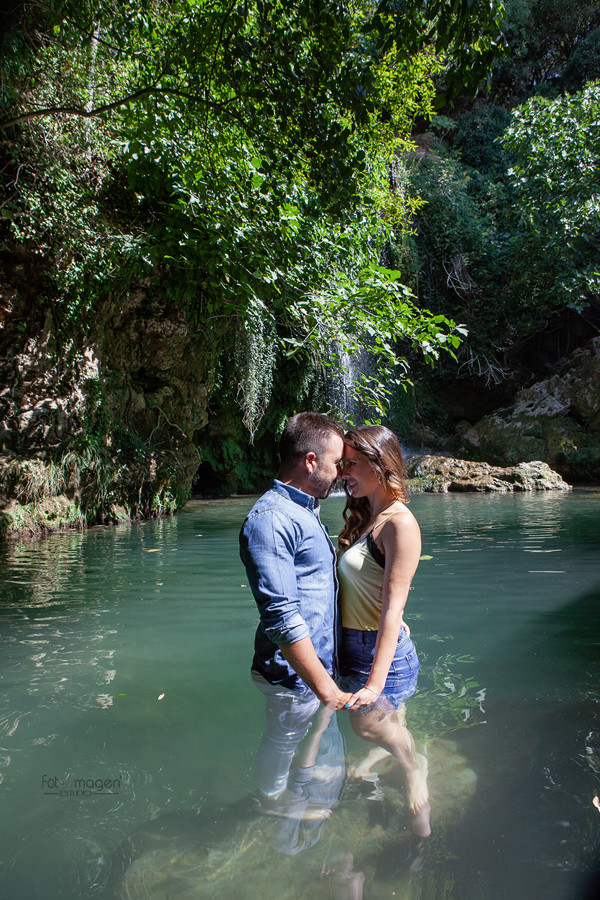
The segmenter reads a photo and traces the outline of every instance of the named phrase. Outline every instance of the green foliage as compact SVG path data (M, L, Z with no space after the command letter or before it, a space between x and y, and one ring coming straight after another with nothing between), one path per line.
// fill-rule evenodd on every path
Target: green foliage
M81 509L74 503L66 501L60 502L52 497L43 502L23 503L13 503L7 511L0 514L0 537L13 536L24 533L35 535L67 529L81 528L85 527L85 517Z
M63 492L66 486L63 467L52 462L44 463L39 460L29 460L22 462L14 462L9 465L4 477L6 481L17 480L20 488L18 494L19 500L25 504L38 504L47 498L53 497Z
M600 79L600 27L596 27L588 36L577 42L564 70L563 81L568 90L577 90L583 88L587 82Z
M488 382L496 382L502 378L500 350L512 312L510 295L501 288L509 264L505 216L510 200L504 181L479 172L440 150L443 155L429 154L413 166L412 186L425 202L416 219L418 238L416 245L418 272L415 287L421 304L438 309L447 316L464 321L470 333L469 343L459 352L459 363L468 370L484 376Z
M460 371L484 378L488 385L500 383L506 376L505 349L544 328L550 318L566 308L580 311L599 300L600 200L598 178L600 163L600 87L592 83L579 93L550 99L537 96L514 110L511 115L497 106L480 107L460 118L450 152L440 144L412 167L412 186L426 203L417 214L418 275L415 287L421 302L466 323L471 337L459 352Z
M65 481L71 490L75 492L81 505L87 510L92 521L101 513L115 503L120 502L123 476L123 465L112 457L107 450L106 443L87 437L79 441L76 447L67 451L61 459L60 466L65 476Z
M474 663L474 659L466 655L446 654L427 666L432 678L432 687L421 688L411 703L411 727L422 736L439 736L481 724L485 721L484 704L486 691L468 671L468 667Z
M439 106L450 101L458 90L466 88L473 94L487 74L490 63L499 51L499 35L505 4L489 0L475 4L470 0L458 2L441 2L437 0L425 0L420 4L408 3L403 0L383 0L377 6L371 20L365 31L376 36L376 49L388 49L393 41L408 56L414 56L428 45L438 54L447 54L443 93L438 98Z
M507 0L505 17L502 26L507 52L496 60L491 78L492 95L501 102L514 103L515 99L522 101L530 91L556 91L568 61L590 32L600 24L600 9L596 0Z
M323 347L340 347L354 357L365 348L374 362L375 378L363 372L354 383L356 398L372 419L385 414L393 389L407 378L408 362L398 354L398 344L418 349L428 363L436 360L442 351L453 355L466 331L442 315L434 315L417 307L410 292L400 281L400 272L372 265L362 269L354 279L338 277L335 282L326 283L303 302L296 305L294 312L298 325L298 336L285 339L290 354L310 350L323 365L331 367L339 365L339 353L334 350L323 356Z
M125 505L129 516L142 517L172 513L189 499L189 485L183 483L179 475L175 453L160 454L160 466L156 462L156 454L150 442L143 442L133 433L116 427L110 435L99 437L93 434L82 434L62 456L56 466L62 474L64 493L74 498L79 507L84 511L89 524L114 516L114 510Z
M507 172L507 156L498 140L502 135L510 121L510 113L502 107L494 105L487 105L482 107L477 107L460 117L452 143L453 150L459 153L461 161L467 166L481 173L500 179Z
M504 145L516 160L510 172L519 229L512 235L512 244L528 262L525 268L534 301L549 308L567 306L580 310L600 294L600 185L597 178L600 165L600 83L591 83L581 92L551 100L536 97L514 112L512 122L504 137Z
M96 438L100 438L107 434L110 428L109 416L106 410L105 401L105 391L102 382L97 378L88 378L83 385L83 389L86 395L86 403L84 419L84 427L85 433Z
M240 381L238 385L237 396L243 415L243 422L250 436L250 442L253 443L257 427L264 415L272 394L273 377L277 356L277 335L274 318L256 297L254 305L248 309L241 333L236 337L235 355L236 369L239 374Z
M21 26L30 35L29 49L2 70L13 107L2 123L11 156L2 212L12 231L6 247L16 242L44 259L48 299L63 340L92 327L103 304L143 283L185 311L201 328L215 358L220 356L225 390L238 400L251 440L269 403L282 348L305 347L318 368L326 364L331 336L351 353L363 347L389 374L406 372L406 360L395 344L402 341L433 359L443 350L455 351L461 332L451 322L418 309L393 278L372 267L386 245L406 246L417 201L395 174L397 151L406 149L414 119L431 114L435 76L443 69L450 90L476 77L494 49L501 4L429 1L417 7L384 0L377 6L317 0L234 3L179 0L166 4L149 0L120 4L110 0L58 0ZM386 405L385 391L364 382L358 389L381 414ZM107 427L98 403L87 431L99 437Z

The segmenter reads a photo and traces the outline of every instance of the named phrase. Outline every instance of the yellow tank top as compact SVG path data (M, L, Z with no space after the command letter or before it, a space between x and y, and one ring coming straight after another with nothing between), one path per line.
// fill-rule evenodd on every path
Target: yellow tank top
M342 622L343 627L374 632L379 629L382 604L382 593L384 574L384 568L373 558L368 546L369 535L365 535L343 552L338 561L338 577L339 581ZM390 515L375 527L380 528Z

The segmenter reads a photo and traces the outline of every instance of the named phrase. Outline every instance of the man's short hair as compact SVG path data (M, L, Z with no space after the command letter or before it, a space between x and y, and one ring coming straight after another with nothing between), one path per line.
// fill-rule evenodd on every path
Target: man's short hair
M279 452L281 469L286 471L295 467L298 462L304 458L307 453L313 451L318 458L327 448L332 436L336 435L343 439L344 432L341 426L330 417L319 413L307 411L295 415L287 422L279 443Z

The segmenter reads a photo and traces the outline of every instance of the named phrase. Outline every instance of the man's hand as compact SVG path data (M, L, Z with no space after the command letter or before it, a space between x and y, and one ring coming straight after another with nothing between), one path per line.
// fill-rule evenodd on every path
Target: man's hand
M325 706L333 711L336 711L345 708L352 696L350 693L344 692L338 690L336 694L330 697L329 699L321 698Z
M328 673L317 656L310 638L306 637L294 643L279 645L281 652L294 670L313 691L325 706L332 706L335 710L343 708L350 698L351 694L342 692Z

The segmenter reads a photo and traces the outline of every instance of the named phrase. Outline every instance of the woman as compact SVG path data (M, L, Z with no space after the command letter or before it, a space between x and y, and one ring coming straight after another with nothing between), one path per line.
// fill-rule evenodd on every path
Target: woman
M414 517L405 504L402 452L396 436L384 426L362 426L350 430L344 438L343 473L347 497L344 513L345 525L338 539L339 551L338 567L343 631L340 665L343 689L353 693L347 704L353 729L361 737L380 746L397 757L406 777L409 806L414 816L413 828L421 837L429 834L429 810L425 759L415 752L414 742L406 726L404 701L416 691L419 661L407 628L403 623L403 613L412 579L418 565L421 551L420 529Z

